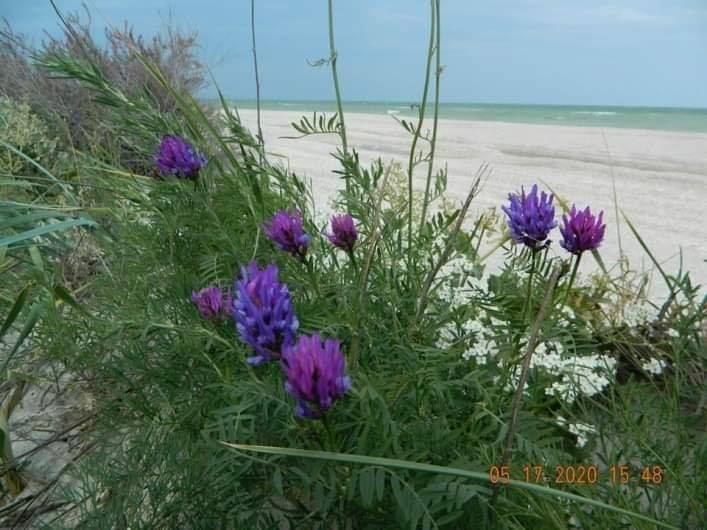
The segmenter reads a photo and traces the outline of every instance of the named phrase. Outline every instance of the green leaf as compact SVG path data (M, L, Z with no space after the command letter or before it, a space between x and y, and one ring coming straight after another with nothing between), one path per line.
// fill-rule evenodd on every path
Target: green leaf
M375 474L375 468L367 467L359 472L359 485L362 502L365 507L372 507L375 490L374 492L375 484L374 486Z
M85 315L91 317L90 313L80 304L76 300L70 292L61 284L55 284L53 290L55 298L60 300L66 303L78 311Z
M20 291L13 304L0 330L0 339L2 338L12 325L21 311L26 301L28 295L32 288L32 284L28 284Z
M376 476L375 487L376 497L379 502L383 500L385 491L386 470L383 468L377 468L376 471Z
M9 364L24 341L31 332L41 317L46 308L46 301L41 301L34 304L14 346L8 354L0 370L0 378L3 376Z
M280 469L276 468L273 475L273 486L277 494L281 496L284 495L284 491L282 481L282 474Z
M220 442L226 446L237 451L244 451L276 455L368 465L445 475L457 476L487 482L489 481L488 473L403 460L352 454L269 446L238 444ZM597 500L572 493L536 484L515 480L511 480L505 487L526 490L536 494L578 502L647 522L663 528L678 530L678 528L639 513L614 506Z

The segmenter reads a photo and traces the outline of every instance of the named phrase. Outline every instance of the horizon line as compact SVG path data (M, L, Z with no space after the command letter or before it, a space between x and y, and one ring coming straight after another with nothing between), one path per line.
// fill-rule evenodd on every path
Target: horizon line
M630 105L608 104L576 104L552 103L495 102L468 101L440 101L439 105L472 105L505 106L550 107L572 107L597 108L665 109L678 110L692 110L707 111L707 107L668 105ZM408 106L415 105L416 107L420 103L412 100L394 100L352 99L350 100L342 100L342 104L350 103L353 104L366 103L371 104L376 103L405 105ZM336 104L336 99L281 99L261 98L260 103L327 103ZM257 99L251 98L224 96L224 99L232 101L257 103ZM203 96L202 99L213 100L219 100L218 96ZM432 105L435 102L428 102L428 106Z

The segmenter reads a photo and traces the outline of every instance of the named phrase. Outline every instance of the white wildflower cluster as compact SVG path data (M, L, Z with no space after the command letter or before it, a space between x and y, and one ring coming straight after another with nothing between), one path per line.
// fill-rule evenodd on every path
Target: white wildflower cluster
M570 405L580 396L592 396L601 392L609 385L615 374L616 362L612 357L597 354L584 356L565 356L562 343L551 340L538 344L531 359L530 367L541 375L557 379L545 388L545 394L557 397ZM514 391L519 381L520 368L516 367L503 387L508 391ZM524 354L526 341L521 341L521 350Z
M662 360L653 358L647 361L642 362L641 367L645 372L655 375L660 375L664 370L667 366L666 362Z
M486 311L481 309L475 318L466 320L458 329L453 322L441 327L437 347L444 349L456 344L463 345L465 349L461 355L464 360L468 361L473 359L478 365L483 365L498 355L498 347L494 339L496 332L492 326L498 326L502 324L500 320L493 318L488 318ZM491 327L485 323L490 321Z
M439 291L440 298L452 309L458 308L470 304L475 290L483 290L486 286L484 281L474 276L474 266L473 262L464 256L460 255L443 265L439 272L438 277L446 279Z
M567 428L570 433L574 434L577 438L577 446L581 448L585 446L591 437L597 432L595 428L589 424L579 423L571 423L562 416L557 416L556 418L558 425Z
M645 303L637 302L623 308L623 322L630 327L636 327L656 320L657 316L657 312L655 308L649 304Z
M568 403L572 403L580 396L593 396L604 390L611 382L615 374L616 360L608 356L597 354L582 356L562 356L562 345L553 341L554 351L547 351L547 343L539 345L531 361L531 367L542 368L549 376L560 377L544 390L547 395L553 395Z
M465 333L473 334L475 340L473 344L462 353L462 358L468 361L473 359L478 365L484 365L498 354L498 347L495 341L495 337L496 333L493 328L488 326L484 323L487 319L485 310L481 310L476 319L467 321L463 326ZM492 326L499 326L502 322L494 318L490 319Z
M479 365L484 365L498 354L498 347L494 339L496 333L493 328L504 324L499 320L488 316L485 310L480 309L474 318L468 319L458 327L453 322L441 327L437 346L444 349L456 344L464 347L462 358L468 361L473 359ZM449 308L453 310L469 306L474 298L474 294L486 288L485 281L476 277L473 262L464 256L458 256L444 265L440 271L440 277L445 278L444 284L439 291L440 298Z

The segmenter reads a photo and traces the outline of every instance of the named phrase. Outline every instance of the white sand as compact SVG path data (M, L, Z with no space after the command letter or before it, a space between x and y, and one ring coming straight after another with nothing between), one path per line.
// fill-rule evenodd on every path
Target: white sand
M606 211L607 233L601 252L607 267L615 265L619 257L611 173L615 176L619 208L626 213L668 274L677 272L681 248L683 253L683 267L691 272L693 283L707 283L707 224L704 219L707 202L707 134L622 129L440 120L436 158L439 164L448 163L448 194L451 199L462 200L477 169L485 161L491 165L493 174L472 207L472 212L506 203L508 192L543 181L566 200ZM297 112L263 111L262 122L268 151L286 156L284 163L299 174L311 177L318 206L325 209L341 183L335 173L338 163L330 156L338 144L338 136L320 135L294 140L279 138L298 135L289 125L302 116ZM366 164L374 158L407 160L411 136L389 116L348 113L346 117L349 144L357 149ZM652 270L652 264L622 219L620 227L621 244L633 270ZM255 110L240 110L243 121L255 131ZM657 272L653 275L652 294L658 295L666 291ZM416 175L416 186L423 190L427 167L419 166ZM590 272L596 263L590 258L585 260L583 271ZM554 240L560 237L559 231L554 231Z

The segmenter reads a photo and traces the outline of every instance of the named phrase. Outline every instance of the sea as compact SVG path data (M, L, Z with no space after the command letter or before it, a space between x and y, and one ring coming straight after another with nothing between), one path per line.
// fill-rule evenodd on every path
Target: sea
M707 109L701 108L624 107L616 106L584 106L460 103L439 103L439 118L447 119L555 125L624 128L707 133ZM345 113L363 113L394 116L398 118L415 118L419 112L413 102L343 102ZM336 103L332 101L269 101L261 101L261 110L285 110L305 113L320 112L331 113L336 112ZM229 100L236 108L251 109L256 108L256 102L249 100ZM432 117L433 107L430 103L425 116Z

